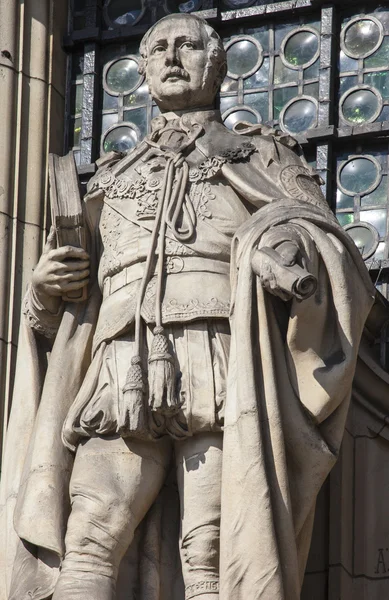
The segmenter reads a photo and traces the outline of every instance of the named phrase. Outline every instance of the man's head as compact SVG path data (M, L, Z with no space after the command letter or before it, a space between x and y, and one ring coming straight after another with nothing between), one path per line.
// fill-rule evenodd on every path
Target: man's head
M217 33L202 19L193 15L175 14L158 21L145 35L140 44L141 59L139 67L139 72L146 75L146 79L151 93L161 110L181 110L199 108L212 105L215 96L226 74L226 54L221 40Z

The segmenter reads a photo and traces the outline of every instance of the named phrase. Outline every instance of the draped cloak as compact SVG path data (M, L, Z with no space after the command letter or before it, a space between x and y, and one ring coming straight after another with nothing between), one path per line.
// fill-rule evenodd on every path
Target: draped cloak
M353 242L320 203L295 199L265 169L270 163L277 174L287 154L288 161L302 169L300 159L268 135L267 145L254 135L259 154L247 164L227 165L223 174L244 199L271 202L256 212L237 232L232 245L231 268L231 346L225 414L222 483L220 582L222 600L299 600L310 539L317 493L337 458L346 419L361 333L375 294L363 262ZM67 305L53 348L22 319L14 398L8 431L0 498L0 600L42 600L51 597L64 551L64 537L70 508L68 487L74 455L61 443L62 424L87 372L101 296L92 291L88 303ZM130 600L132 589L140 600L184 600L178 552L178 506L175 485L168 482L141 526L123 562L118 587L118 600ZM275 233L298 242L308 270L318 278L318 290L309 300L284 302L264 290L250 268L254 248L271 245Z

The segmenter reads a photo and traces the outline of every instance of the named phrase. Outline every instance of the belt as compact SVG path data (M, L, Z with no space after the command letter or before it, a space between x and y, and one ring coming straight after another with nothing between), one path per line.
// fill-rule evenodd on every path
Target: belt
M230 275L230 264L226 262L218 260L201 257L197 257L165 256L165 272L168 274L174 274L184 272L206 272L226 275ZM103 283L103 298L109 296L126 285L142 278L144 271L145 263L141 262L124 268L118 273L110 277L106 277Z

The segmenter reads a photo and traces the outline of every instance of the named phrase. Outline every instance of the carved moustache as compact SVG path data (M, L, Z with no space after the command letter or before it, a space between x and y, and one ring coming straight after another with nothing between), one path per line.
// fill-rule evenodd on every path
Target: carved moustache
M187 81L189 80L189 75L186 70L183 69L178 67L172 67L162 72L161 79L162 82L165 82L168 78L173 77L178 77L183 79Z

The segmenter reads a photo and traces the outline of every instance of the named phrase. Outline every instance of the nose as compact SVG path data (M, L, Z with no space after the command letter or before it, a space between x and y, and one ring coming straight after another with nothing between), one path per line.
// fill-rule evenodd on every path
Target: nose
M165 60L166 66L175 66L179 65L180 62L178 52L176 46L173 44L169 44L166 50L165 56Z

